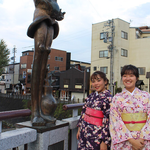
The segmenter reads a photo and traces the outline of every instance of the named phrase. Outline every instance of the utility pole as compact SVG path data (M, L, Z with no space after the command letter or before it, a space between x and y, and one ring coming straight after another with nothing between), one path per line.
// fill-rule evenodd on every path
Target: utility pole
M84 79L83 83L84 81L83 86L83 99L85 99L85 91L86 79L86 67L84 70Z
M114 94L113 85L113 75L114 77L113 71L114 57L114 32L115 28L114 24L114 20L112 19L113 20L108 20L106 24L105 23L104 27L108 26L111 31L110 30L111 36L109 37L108 34L109 36L109 32L106 32L105 35L104 39L104 43L107 43L108 39L109 38L110 45L108 47L110 54L110 86L109 86L112 96Z
M15 58L15 53L17 52L15 44L12 52L13 54L14 52L13 61L13 92L14 90L14 70Z
M112 40L111 38L110 52L110 89L112 96L114 94L113 91L114 91L113 88L113 70L114 56L114 45L113 41L114 37L113 39L114 35L114 27L113 23L114 23L112 18L111 23L111 36Z

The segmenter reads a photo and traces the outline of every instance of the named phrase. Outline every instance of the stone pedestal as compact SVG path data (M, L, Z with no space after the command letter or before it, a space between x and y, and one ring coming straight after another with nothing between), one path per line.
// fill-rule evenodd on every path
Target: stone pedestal
M48 125L45 127L32 127L31 121L24 122L20 123L17 123L16 126L18 128L27 127L38 130L37 131L37 140L34 142L28 144L28 150L68 150L68 131L69 123L57 120L55 124L56 125Z

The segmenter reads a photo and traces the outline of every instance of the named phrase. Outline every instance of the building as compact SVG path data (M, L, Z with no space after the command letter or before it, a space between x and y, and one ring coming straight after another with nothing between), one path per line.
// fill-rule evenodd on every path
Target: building
M146 79L146 73L150 71L150 63L149 59L150 53L149 47L150 49L150 29L148 26L140 27L130 27L130 23L127 22L118 18L98 23L92 25L92 38L91 59L91 75L94 71L98 70L103 71L107 76L110 81L111 63L113 67L112 74L112 82L115 87L117 85L116 89L117 88L124 88L123 84L122 83L120 74L121 72L122 67L125 65L131 64L136 66L139 70L140 75L139 80L140 80L137 84L137 86L141 88L142 90L149 91L149 81L147 77ZM110 59L111 57L112 55L112 59ZM112 24L113 21L113 26Z
M4 71L1 76L0 79L0 89L1 89L0 91L3 93L11 93L13 90L14 87L15 89L18 84L19 86L19 82L20 83L18 79L19 79L19 67L20 63L13 63L15 64L10 64L5 67L4 66ZM18 91L18 88L17 89Z
M67 100L65 101L71 100L77 102L81 102L85 101L83 99L87 97L88 94L89 96L89 84L90 72L90 68L83 71L78 69L74 67L73 67L70 69L60 73L60 100Z
M79 61L74 60L70 60L70 68L74 67L79 69L83 71L84 70L87 68L89 68L91 65L91 63Z
M20 63L19 76L19 80L24 86L26 93L30 93L31 89L31 76L33 63L33 59L34 51L32 50L29 50L22 52L22 56L20 58ZM70 56L71 54L66 52L66 51L59 50L55 49L51 49L51 52L48 57L47 67L49 68L49 74L51 71L58 72L63 71L70 68Z

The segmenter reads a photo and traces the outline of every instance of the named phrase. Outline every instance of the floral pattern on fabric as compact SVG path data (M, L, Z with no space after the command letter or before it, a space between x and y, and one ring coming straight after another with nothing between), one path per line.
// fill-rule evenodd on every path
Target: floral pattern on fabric
M85 99L85 103L82 109L81 115L78 123L77 126L80 127L80 136L78 142L78 150L100 150L100 144L102 141L109 145L110 147L110 141L109 124L109 120L110 104L112 97L109 90L105 90L105 91L98 94L99 93L95 92L91 94ZM104 125L100 126L97 126L84 121L84 115L87 107L97 110L99 110L103 112L104 117L102 123Z
M127 141L131 138L137 139L140 138L145 139L145 147L141 150L150 150L150 96L148 92L142 91L137 88L135 88L133 95L125 89L122 92L115 95L112 101L110 111L110 132L112 141L111 146L111 150L122 150L120 149L127 150L132 150L132 145ZM141 131L129 131L126 127L121 117L121 113L147 113L147 121Z

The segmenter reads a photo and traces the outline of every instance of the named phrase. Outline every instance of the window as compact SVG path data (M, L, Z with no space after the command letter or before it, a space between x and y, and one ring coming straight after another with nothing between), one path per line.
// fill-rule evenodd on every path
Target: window
M105 51L99 51L99 58L108 57L108 50L103 50Z
M63 82L64 88L69 88L70 80L68 79L64 79Z
M4 80L5 78L6 77L2 75L2 79Z
M138 70L139 71L139 75L145 75L145 67L139 67Z
M55 60L59 61L63 61L63 58L61 57L55 57Z
M69 79L64 79L63 81L64 85L69 85L70 81Z
M87 72L90 72L90 69L87 69Z
M27 69L28 74L29 73L32 73L32 69Z
M108 32L103 32L101 33L100 34L100 40L102 40L106 38L108 38Z
M27 81L27 83L31 83L31 76L32 75L28 74Z
M76 78L75 80L75 84L78 85L82 85L83 83L83 79L81 78Z
M50 55L48 55L48 59L50 59Z
M23 71L23 78L26 78L26 71Z
M22 57L23 56L29 55L29 52L24 52L26 53L22 53Z
M128 33L123 31L121 31L121 38L126 39L128 39Z
M22 74L19 74L19 75L20 80L23 76Z
M83 81L83 79L81 78L76 78L75 81L75 89L82 89Z
M27 64L21 64L21 69L22 69L26 68Z
M121 56L128 57L128 51L124 49L121 49Z
M50 64L47 64L47 68L49 71L50 67Z
M104 72L106 75L108 72L108 67L100 67L100 71Z
M9 72L12 72L13 70L13 66L9 66Z
M59 67L56 67L53 69L58 70L59 70Z
M94 65L93 70L96 71L97 69L96 65L95 67Z

